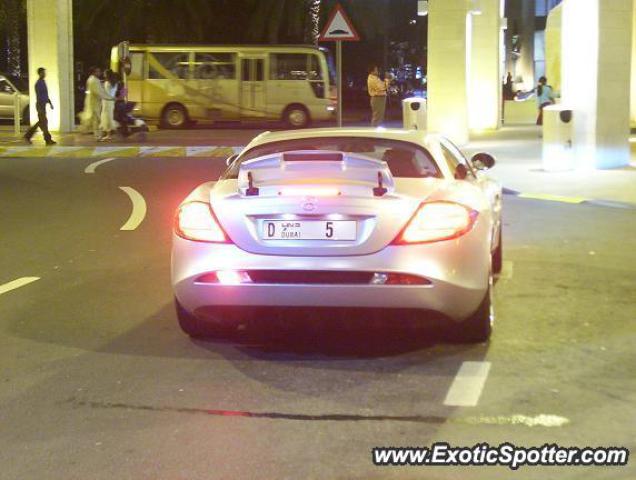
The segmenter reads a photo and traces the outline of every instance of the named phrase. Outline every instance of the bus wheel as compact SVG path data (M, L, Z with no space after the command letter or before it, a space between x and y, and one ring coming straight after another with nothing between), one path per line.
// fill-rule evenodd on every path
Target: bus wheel
M188 117L187 112L184 106L180 104L173 103L166 106L163 111L162 116L162 126L166 128L175 129L183 128L187 125L188 121Z
M303 128L308 126L310 122L310 118L309 113L305 107L301 105L289 105L285 110L283 114L283 120L289 128Z

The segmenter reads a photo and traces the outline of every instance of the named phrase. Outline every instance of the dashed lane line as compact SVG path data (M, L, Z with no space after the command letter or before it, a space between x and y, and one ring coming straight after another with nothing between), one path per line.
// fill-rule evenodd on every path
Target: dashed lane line
M131 187L125 186L118 187L127 194L132 202L132 210L130 216L124 225L119 229L126 231L134 230L141 224L145 217L147 210L146 203L142 195L137 191Z
M94 162L90 164L85 168L84 173L89 174L94 174L97 167L105 163L115 160L115 157L110 157L112 158L107 158Z
M0 285L0 295L1 295L34 282L40 279L40 277L22 277L17 279L16 279L4 284Z
M468 407L472 407L477 405L489 373L491 363L486 361L464 361L459 369L448 391L443 404L449 406Z

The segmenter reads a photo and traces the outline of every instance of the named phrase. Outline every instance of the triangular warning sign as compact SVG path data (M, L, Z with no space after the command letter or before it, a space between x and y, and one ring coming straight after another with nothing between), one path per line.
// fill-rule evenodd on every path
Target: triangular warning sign
M328 20L319 38L319 41L359 41L360 37L340 4L336 4L334 8L331 12Z

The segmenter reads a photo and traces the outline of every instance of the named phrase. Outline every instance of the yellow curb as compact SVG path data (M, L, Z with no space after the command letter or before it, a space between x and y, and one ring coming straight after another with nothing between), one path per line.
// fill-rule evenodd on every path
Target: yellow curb
M93 151L93 147L83 147L76 149L68 148L70 149L65 149L65 147L58 147L61 148L52 155L57 158L60 157L79 158L83 158L90 157Z
M186 157L186 147L149 147L149 150L140 149L138 154L142 157Z
M210 156L216 147L210 146L211 147L194 146L192 147L186 147L186 157L206 157ZM193 151L194 147L197 149Z
M232 147L219 147L217 148L216 148L211 152L209 156L214 157L228 157L234 154L234 151Z
M16 157L27 158L42 157L53 156L53 152L52 147L31 147L26 150L16 152L10 155Z
M525 193L521 193L517 196L521 198L532 199L550 201L566 203L573 204L579 204L588 200L586 198L578 197L572 197L556 195L548 194L539 194Z
M108 147L104 146L104 147L94 147L91 156L94 157L102 157L106 156L121 157L132 157L139 156L140 148L139 146L129 147ZM100 150L102 148L105 150Z

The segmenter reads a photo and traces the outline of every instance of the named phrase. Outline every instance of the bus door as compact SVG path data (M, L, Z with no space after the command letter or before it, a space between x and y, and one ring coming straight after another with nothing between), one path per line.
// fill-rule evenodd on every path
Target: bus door
M240 60L241 84L240 90L241 96L241 115L244 117L264 117L266 112L265 85L265 56L242 56Z

